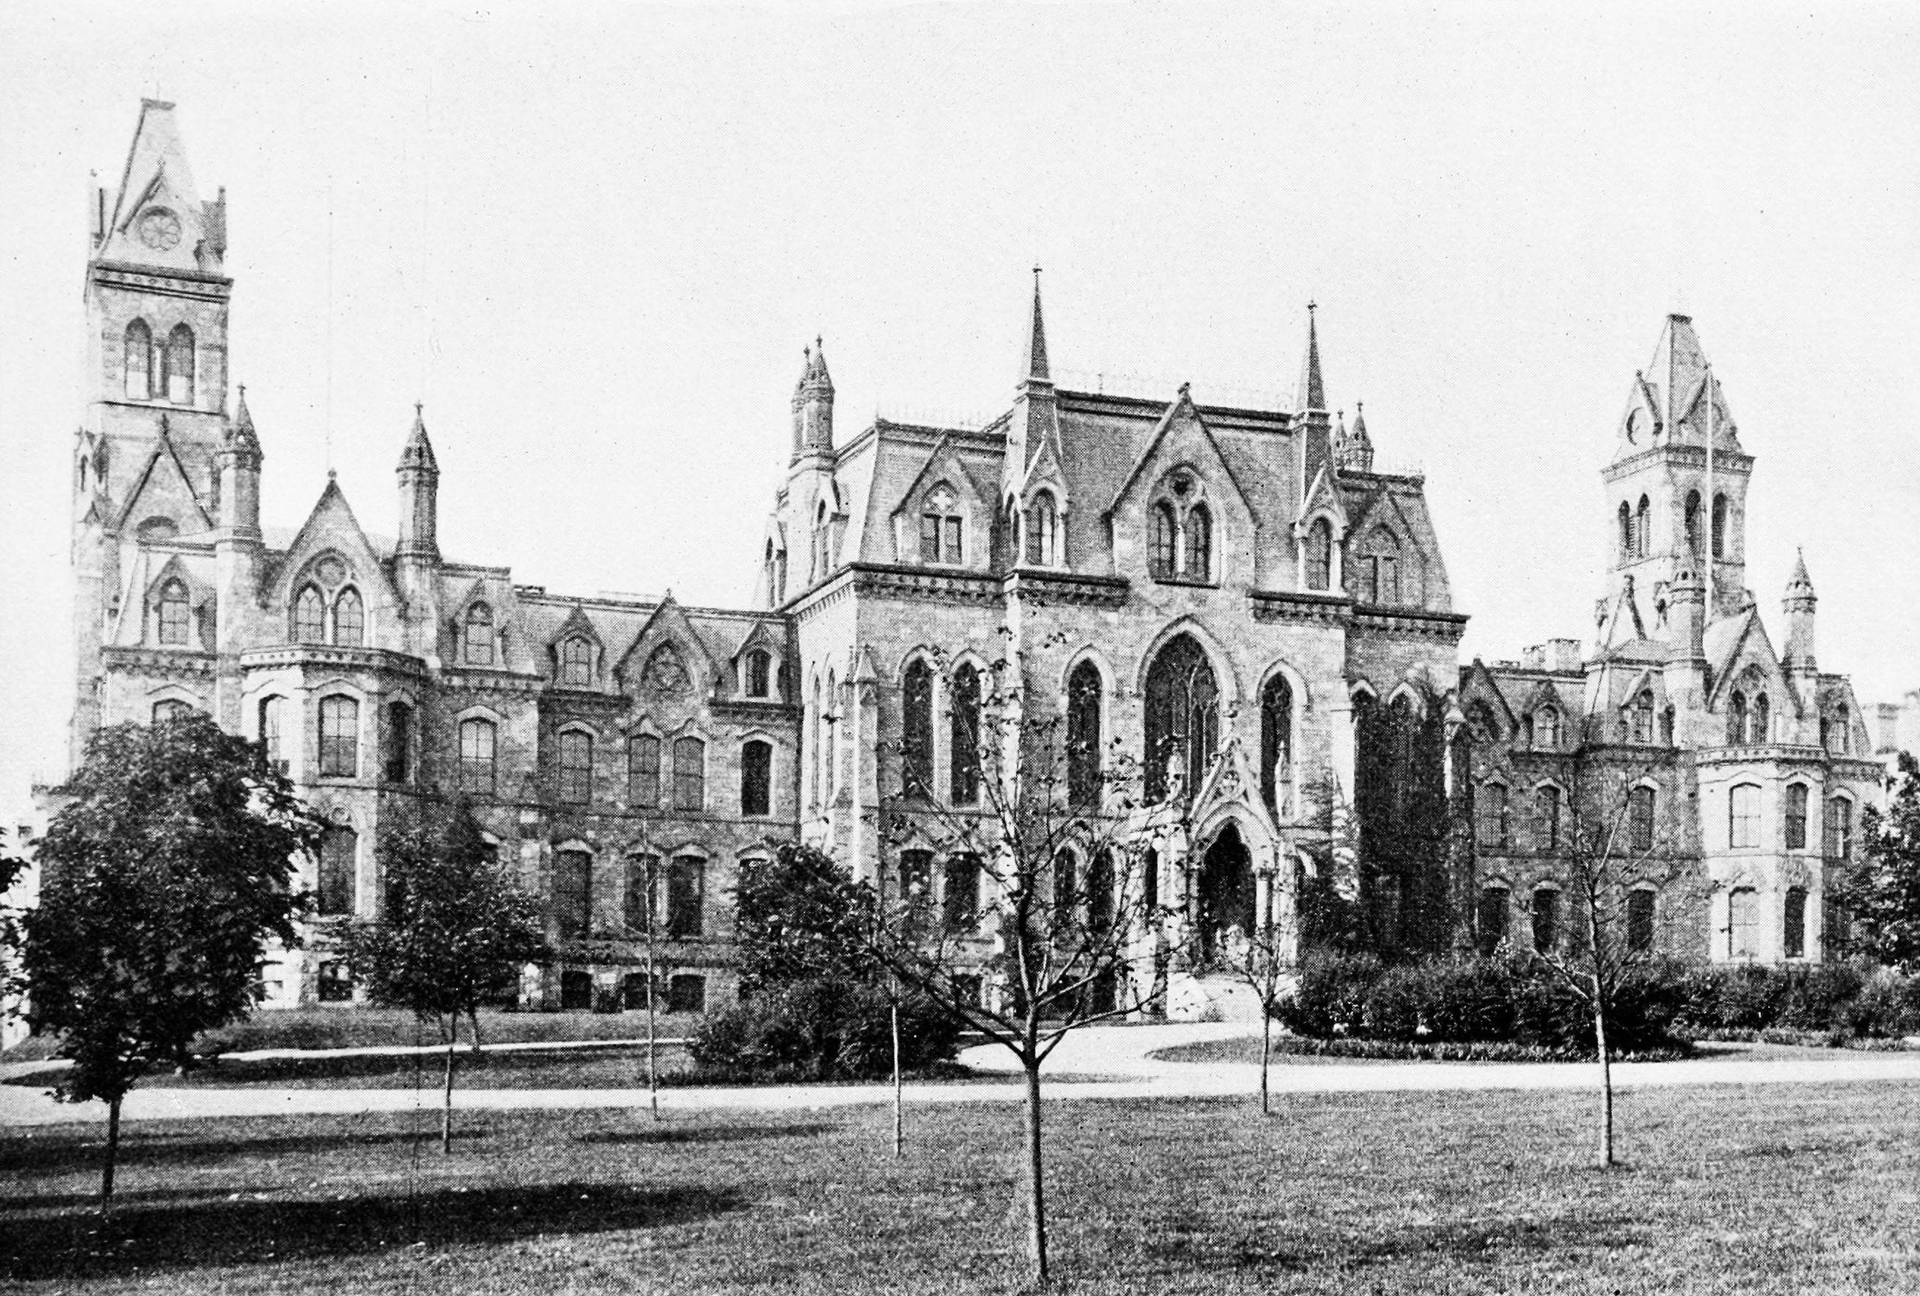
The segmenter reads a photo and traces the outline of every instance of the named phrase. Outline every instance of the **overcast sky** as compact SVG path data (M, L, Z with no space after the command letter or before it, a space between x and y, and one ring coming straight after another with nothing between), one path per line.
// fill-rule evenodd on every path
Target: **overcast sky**
M1629 388L1670 309L1691 313L1756 464L1749 502L1749 581L1773 629L1797 544L1820 592L1820 664L1851 674L1864 704L1920 686L1920 455L1913 440L1920 397L1920 10L1910 5L1411 5L662 7L137 4L0 8L0 303L0 424L8 467L0 810L62 764L70 696L66 572L70 446L84 388L79 368L89 170L116 182L143 95L175 100L198 184L229 193L232 375L246 384L265 453L265 520L297 526L334 468L364 527L392 533L395 459L419 398L439 457L442 550L568 591L628 590L729 605L750 593L763 515L783 466L802 344L824 334L844 440L884 413L989 417L1010 399L1032 264L1044 265L1050 352L1058 371L1122 374L1145 395L1292 390L1311 298L1318 300L1328 402L1349 412L1362 399L1382 465L1422 465L1457 609L1472 614L1463 655L1505 658L1552 635L1591 637L1610 517L1598 478Z

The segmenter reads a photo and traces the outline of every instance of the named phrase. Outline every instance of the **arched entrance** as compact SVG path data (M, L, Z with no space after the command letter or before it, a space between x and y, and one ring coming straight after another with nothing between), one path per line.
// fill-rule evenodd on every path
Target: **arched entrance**
M1224 948L1226 934L1236 927L1243 938L1255 931L1257 891L1250 852L1236 825L1230 823L1223 827L1203 856L1196 891L1196 930L1202 962L1214 962L1229 952Z

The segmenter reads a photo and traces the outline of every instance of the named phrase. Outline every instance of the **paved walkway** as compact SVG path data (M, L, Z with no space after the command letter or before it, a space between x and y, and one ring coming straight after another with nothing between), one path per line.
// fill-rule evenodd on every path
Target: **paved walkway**
M1244 1022L1091 1028L1070 1035L1048 1062L1050 1100L1241 1096L1258 1091L1257 1064L1196 1064L1162 1061L1148 1054L1183 1044L1247 1035ZM1596 1082L1592 1065L1278 1060L1271 1072L1274 1093L1586 1089ZM1804 1055L1758 1054L1733 1046L1680 1062L1615 1064L1614 1077L1618 1087L1833 1083L1864 1081L1920 1082L1920 1052L1880 1053L1807 1050ZM137 1088L126 1100L122 1116L130 1120L401 1112L437 1106L438 1089L373 1089L167 1088ZM864 1085L662 1089L659 1103L665 1111L734 1110L820 1110L890 1102L890 1085ZM540 1110L639 1107L649 1099L645 1089L508 1090L458 1089L454 1104L464 1110ZM1006 1074L1008 1083L908 1084L905 1099L913 1105L1016 1101L1024 1096L1013 1057L994 1045L969 1049L960 1060L976 1069ZM0 1126L42 1125L104 1119L104 1104L61 1105L34 1088L0 1084Z

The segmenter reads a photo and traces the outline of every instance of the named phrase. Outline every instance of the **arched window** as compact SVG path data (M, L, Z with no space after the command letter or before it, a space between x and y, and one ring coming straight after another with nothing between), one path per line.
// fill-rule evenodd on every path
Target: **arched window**
M158 643L164 646L184 646L188 644L189 615L188 593L184 582L172 578L161 588L158 606Z
M1156 579L1167 579L1173 576L1175 568L1177 522L1171 504L1160 503L1154 505L1150 513L1150 551L1149 558L1150 574Z
M491 667L495 661L495 647L493 617L491 606L484 602L475 602L469 606L465 619L463 639L463 659L466 665Z
M1561 743L1561 718L1557 708L1550 705L1540 708L1535 714L1534 746L1539 750L1556 751Z
M926 563L959 564L963 561L963 525L957 506L957 498L952 489L943 483L928 495L921 517L921 560ZM824 505L821 526L824 528ZM824 547L822 565L824 569Z
M1760 845L1760 789L1757 785L1741 784L1731 788L1729 798L1729 844L1731 849L1755 849Z
M1703 556L1702 513L1702 499L1699 491L1691 491L1686 498L1684 521L1687 550L1696 559Z
M591 801L592 783L592 739L589 734L576 730L565 730L558 734L559 775L558 795L561 801L576 804L584 804Z
M358 835L351 827L337 826L328 831L322 839L319 854L319 882L316 911L323 916L349 915L355 912Z
M1522 713L1519 718L1519 740L1517 746L1523 750L1531 750L1535 748L1535 726L1534 717L1528 713Z
M1634 525L1634 557L1643 558L1648 555L1650 542L1650 505L1648 497L1643 495L1640 499L1636 509Z
M591 641L585 637L576 635L565 640L561 647L561 684L571 687L590 687L592 682L593 649Z
M1728 712L1728 741L1731 746L1744 743L1746 734L1749 729L1748 702L1744 692L1736 689L1730 694Z
M812 536L812 578L817 581L827 576L829 562L828 555L830 544L829 518L826 504L823 500L817 505Z
M1754 959L1759 954L1759 899L1757 891L1751 887L1736 887L1728 893L1727 956L1732 959Z
M1036 494L1028 505L1025 521L1025 560L1029 565L1052 566L1057 562L1058 516L1052 495L1044 490Z
M803 758L807 768L807 801L810 806L817 806L821 799L822 754L824 746L822 735L826 722L825 706L820 679L816 677L813 684L811 702L802 723ZM812 727L809 735L807 727L809 719Z
M1261 699L1261 791L1269 811L1279 820L1291 808L1293 698L1289 683L1284 676L1276 674L1263 689Z
M324 600L316 587L310 585L302 589L295 602L293 621L293 641L302 644L323 644L326 640Z
M1713 497L1711 527L1711 550L1713 559L1725 558L1725 541L1727 517L1727 500L1725 495L1717 494Z
M1654 737L1654 702L1651 690L1644 690L1634 698L1630 708L1630 741L1637 744L1651 745Z
M1549 953L1555 949L1559 936L1559 892L1551 887L1542 887L1532 892L1530 913L1533 948L1539 953Z
M1835 705L1833 713L1833 720L1830 730L1831 743L1829 749L1833 754L1849 754L1851 746L1851 730L1849 709L1845 704Z
M1656 899L1654 891L1642 888L1631 891L1627 897L1627 945L1629 953L1639 955L1651 954L1654 948Z
M1481 846L1502 850L1507 846L1509 837L1508 788L1491 782L1480 787L1477 798L1477 838Z
M1618 509L1619 549L1622 560L1633 558L1635 552L1633 516L1631 506L1623 500Z
M685 811L701 811L705 805L705 743L697 737L683 737L675 740L673 748L674 769L675 809Z
M771 813L772 745L766 741L755 739L743 744L741 751L741 770L740 805L742 816L765 816Z
M771 654L762 650L755 650L748 654L745 665L745 693L752 698L768 698L771 694Z
M674 857L668 866L665 912L666 935L671 939L692 939L701 937L704 933L705 861L696 855L682 855Z
M1169 794L1168 773L1170 763L1182 772L1187 796L1196 794L1216 751L1219 736L1218 691L1213 672L1203 649L1189 634L1176 636L1160 651L1148 673L1145 693L1145 781L1148 800L1157 800Z
M585 850L565 849L555 852L552 896L559 937L563 939L581 939L587 936L591 928L592 874L592 856ZM582 1007L591 1006L591 985L589 981L586 1004Z
M354 698L338 695L321 698L319 706L319 773L325 777L355 777L358 771L357 756L359 704Z
M1747 738L1749 744L1757 745L1766 743L1770 736L1770 704L1767 694L1761 691L1754 697L1750 713L1750 728Z
M406 702L396 700L388 708L388 721L385 747L384 774L385 782L404 784L412 782L412 759L414 708Z
M1558 851L1560 844L1561 808L1562 803L1561 790L1555 785L1545 785L1536 790L1536 796L1539 824L1539 840L1541 848L1549 852Z
M1675 737L1675 723L1676 711L1674 706L1670 703L1661 711L1660 726L1660 740L1663 745L1668 746L1674 745Z
M1647 787L1635 787L1629 793L1629 807L1630 849L1637 851L1649 851L1653 848L1655 800L1654 790Z
M1064 847L1055 852L1053 859L1051 890L1054 914L1053 921L1056 928L1070 928L1074 922L1078 903L1076 857L1072 849Z
M1185 525L1185 546L1183 575L1189 580L1204 581L1211 579L1212 531L1210 514L1205 504L1196 502L1188 512Z
M144 322L136 319L127 328L124 340L124 391L128 398L138 400L151 399L151 374L153 344L150 330Z
M471 718L460 722L459 729L460 784L463 790L486 795L493 794L495 782L496 727L489 719Z
M1491 956L1506 939L1509 919L1510 893L1506 886L1488 885L1480 891L1476 908L1476 934L1478 948L1483 955Z
M351 646L360 646L364 639L364 616L361 598L353 588L349 587L342 590L336 598L333 611L334 632L333 641L336 645Z
M151 711L152 722L157 725L183 718L192 713L193 707L188 703L178 699L163 699L153 704Z
M661 739L649 734L640 734L629 737L627 747L628 779L628 798L631 806L639 808L657 808L660 803Z
M1838 860L1850 859L1852 851L1853 807L1851 801L1841 797L1833 797L1826 802L1824 829L1824 853L1827 858Z
M839 774L837 756L838 691L835 673L830 669L825 679L816 733L819 745L818 762L821 796L830 802L835 796Z
M977 924L979 914L981 862L978 856L970 853L955 853L945 860L942 882L942 915L945 928L954 933L969 931Z
M950 801L956 805L973 805L979 800L981 772L981 692L978 672L971 663L962 663L953 671L950 716Z
M1105 932L1113 923L1116 907L1116 874L1112 852L1102 847L1094 853L1087 867L1085 885L1088 927L1096 933Z
M286 699L279 695L260 700L258 712L259 726L259 739L263 746L266 760L271 768L284 775L289 772L289 763L286 757L284 743L284 720L287 704Z
M1091 661L1083 660L1069 673L1066 726L1069 803L1075 808L1098 806L1101 792L1103 683L1099 670Z
M1330 588L1333 541L1332 525L1324 518L1319 518L1309 527L1307 538L1306 565L1306 577L1307 589L1315 591L1325 591Z
M916 658L906 666L903 681L903 752L902 791L907 794L928 795L933 789L934 766L933 678L931 669L925 660Z
M177 405L190 405L194 403L195 387L195 350L193 333L184 323L172 329L167 345L165 363L167 401Z
M1785 815L1786 850L1802 850L1806 849L1809 790L1806 784L1795 783L1786 788Z
M1792 959L1805 958L1805 918L1807 894L1805 888L1793 887L1786 891L1783 918L1783 956Z

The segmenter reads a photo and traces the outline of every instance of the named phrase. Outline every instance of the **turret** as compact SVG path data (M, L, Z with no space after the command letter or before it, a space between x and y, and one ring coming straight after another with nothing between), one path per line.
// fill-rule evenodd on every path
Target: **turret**
M1356 417L1351 429L1343 431L1336 441L1336 456L1339 468L1343 471L1366 473L1372 470L1374 453L1364 420L1363 404L1356 402Z
M437 560L437 484L439 476L436 459L425 429L422 404L417 402L415 419L396 469L400 499L400 514L396 557Z
M1787 630L1783 664L1790 672L1816 672L1815 631L1816 592L1807 572L1803 554L1797 552L1795 567L1786 585L1783 601Z
M817 336L814 348L804 350L805 362L792 399L793 423L793 461L809 455L831 453L833 446L833 413L834 389L824 357L823 341Z
M256 543L260 542L259 494L263 454L245 398L245 386L238 386L237 407L222 440L218 456L220 478L219 505L221 539Z

